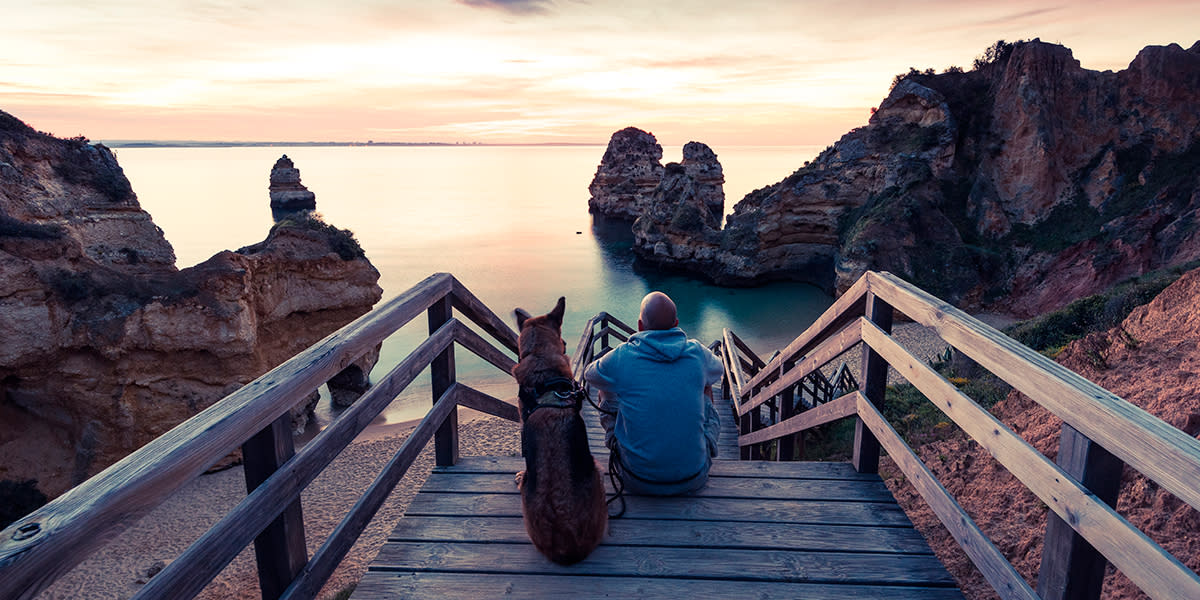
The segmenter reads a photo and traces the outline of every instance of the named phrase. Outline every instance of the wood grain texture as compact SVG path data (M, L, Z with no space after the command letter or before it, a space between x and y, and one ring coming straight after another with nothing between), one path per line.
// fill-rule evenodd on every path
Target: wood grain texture
M900 311L919 323L934 328L941 338L1053 413L1194 508L1200 511L1200 441L1175 428L1075 373L944 302L888 273L871 272L866 275L873 291L884 297Z
M881 408L886 398L885 391L888 373L888 363L868 344L862 352L860 390L865 398L877 408ZM860 419L856 419L851 462L859 472L877 472L880 452L880 445L871 432ZM893 320L893 307L868 289L864 316L860 321L871 324L879 331L890 334Z
M457 395L459 405L514 422L520 422L519 411L517 406L511 403L503 401L485 393L458 383L459 388Z
M298 498L301 491L410 383L422 372L433 358L453 343L453 323L448 323L418 345L416 349L315 438L298 451L295 457L269 477L223 518L144 586L135 598L191 598L222 569L288 504Z
M778 373L781 365L784 361L798 362L800 358L810 353L812 346L829 337L831 333L841 330L846 324L855 320L864 313L867 288L867 279L864 275L844 293L811 325L770 360L764 369L746 384L751 387L758 387L768 378Z
M255 554L260 588L263 600L276 600L304 566L308 559L303 514L300 501L296 498L254 540ZM243 446L243 471L248 493L252 492L295 454L290 415L285 414L276 419L271 426L252 437Z
M450 600L475 600L481 598L500 597L518 599L570 598L577 600L604 599L646 599L685 598L691 600L726 600L732 598L753 598L761 600L843 600L866 599L912 600L962 600L962 594L954 588L936 587L789 583L753 581L638 577L589 576L583 575L568 577L533 575L423 572L405 573L370 571L361 580L353 595L354 599L435 598Z
M875 326L864 319L862 323L864 340L971 437L983 447L1053 511L1088 541L1146 593L1155 598L1200 598L1200 577L1130 524L1120 515L1006 426Z
M854 392L829 402L804 411L785 420L757 431L739 436L738 445L743 446L763 442L804 431L811 428L829 423L846 417L853 416L857 413L857 398Z
M514 574L681 577L694 576L702 571L706 578L815 583L866 584L935 584L954 586L953 580L934 556L887 554L693 548L631 547L600 545L585 561L566 567L549 562L529 544L461 544L409 542L391 542L382 548L370 568L374 571L389 570L509 573Z
M753 408L781 393L786 389L794 386L810 374L847 351L860 342L861 328L852 322L846 325L831 337L820 340L808 355L797 361L796 366L781 377L775 380L738 407L739 414L744 414Z
M501 318L497 315L462 284L456 278L452 278L452 303L454 308L458 310L471 321L475 323L514 354L519 352L517 333Z
M801 479L782 479L712 476L706 486L692 493L692 497L732 498L763 500L809 500L891 502L893 497L882 481ZM421 491L444 493L517 493L513 480L514 470L495 473L433 473L429 477Z
M613 519L605 540L606 544L624 546L646 546L754 549L771 548L786 550L918 554L932 554L930 549L916 529L892 527L885 528L745 522L733 526L724 522L642 519L634 520ZM521 517L457 517L412 515L403 518L389 537L390 541L463 542L493 543L528 543L528 538Z
M445 420L451 415L457 403L458 383L448 389L427 415L410 434L395 455L391 458L378 475L282 595L283 600L314 598L354 544L382 505Z
M907 445L871 403L859 392L855 392L862 421L870 428L898 467L903 471L911 483L993 588L1003 598L1018 598L1037 599L1037 595L1011 564Z
M324 383L405 323L422 313L431 303L451 292L452 276L437 273L346 326L183 423L33 513L14 523L0 535L0 598L30 598L142 515L287 411L299 397ZM22 528L38 530L35 535L13 537Z
M505 374L510 374L516 362L513 358L491 344L478 334L461 322L456 321L454 333L455 341L465 348L492 365Z
M751 499L737 499L698 497L688 497L684 503L672 498L626 495L628 509L623 519L649 519L768 522L809 524L899 527L911 527L911 522L895 503L872 502L802 501L780 501L762 502ZM427 493L417 495L405 514L431 516L486 516L509 517L522 516L519 496L511 494L485 494Z

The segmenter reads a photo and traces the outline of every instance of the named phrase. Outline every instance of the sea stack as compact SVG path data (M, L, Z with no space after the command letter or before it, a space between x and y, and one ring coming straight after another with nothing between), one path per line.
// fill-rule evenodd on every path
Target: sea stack
M683 159L680 164L684 167L686 174L692 181L696 197L707 207L714 218L719 229L724 213L724 197L723 187L724 181L723 170L715 154L710 147L703 143L692 141L683 146Z
M285 154L278 159L272 168L269 181L270 205L277 222L281 216L291 213L304 210L316 210L315 194L307 189L300 181L300 172L294 165L293 161Z
M602 216L633 220L639 216L662 179L663 169L661 162L663 150L652 134L633 127L628 127L613 134L590 187L589 211Z

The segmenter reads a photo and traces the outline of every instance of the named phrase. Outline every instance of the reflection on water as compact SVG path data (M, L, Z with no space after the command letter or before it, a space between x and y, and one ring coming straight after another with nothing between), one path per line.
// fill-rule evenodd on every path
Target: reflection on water
M629 222L593 219L587 210L587 188L605 148L597 147L461 147L123 148L118 156L141 202L174 245L181 267L191 266L226 248L238 248L263 240L270 226L267 187L271 165L285 152L300 170L303 184L317 195L317 210L329 224L352 230L380 274L385 299L397 295L435 272L450 272L514 328L512 310L519 306L537 315L549 310L560 295L568 300L563 334L573 352L582 325L602 310L635 325L641 297L655 288L671 295L678 307L681 328L706 344L720 337L724 327L730 327L764 358L787 343L832 302L816 287L795 283L777 283L751 288L720 288L684 276L634 270ZM820 148L718 148L726 175L727 210L744 193L783 178ZM455 351L458 378L499 398L512 399L516 391L511 377L460 348ZM386 340L373 379L378 380L429 334L421 317ZM421 416L432 402L428 376L422 375L390 406L383 419L392 423ZM317 417L326 422L332 415L325 401Z

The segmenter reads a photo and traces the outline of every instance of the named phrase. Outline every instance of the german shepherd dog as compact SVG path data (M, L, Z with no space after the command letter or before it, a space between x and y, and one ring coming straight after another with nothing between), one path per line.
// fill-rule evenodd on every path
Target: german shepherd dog
M512 372L519 385L519 405L522 421L521 442L526 468L514 477L521 496L525 528L534 546L552 562L567 565L582 561L598 546L607 529L608 514L601 472L590 451L585 426L580 411L584 394L574 383L561 331L566 299L560 297L554 309L546 315L532 317L519 307L515 311L519 333L519 361Z

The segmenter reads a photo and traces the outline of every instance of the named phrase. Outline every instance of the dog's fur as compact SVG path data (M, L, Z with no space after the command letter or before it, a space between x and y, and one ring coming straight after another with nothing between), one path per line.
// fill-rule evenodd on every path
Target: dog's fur
M584 423L577 404L574 408L546 406L533 411L522 425L521 440L526 469L515 476L521 495L525 527L534 546L551 561L566 565L583 560L598 546L607 529L608 514L601 472L590 451ZM566 299L560 298L550 314L534 317L518 307L515 312L519 331L520 360L511 373L523 388L536 388L557 377L572 378L561 331ZM521 414L527 414L526 400L521 398Z

